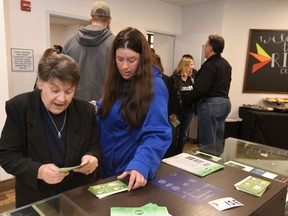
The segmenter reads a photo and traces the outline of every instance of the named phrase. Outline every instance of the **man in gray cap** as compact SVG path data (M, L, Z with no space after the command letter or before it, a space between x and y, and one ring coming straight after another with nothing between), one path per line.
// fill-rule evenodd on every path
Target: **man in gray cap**
M89 18L89 25L79 28L78 32L69 40L64 44L63 53L68 55L75 59L79 66L80 74L80 79L79 86L75 93L75 96L81 99L90 101L93 100L99 100L103 92L102 91L106 73L106 69L108 62L110 50L115 36L112 33L109 28L111 20L110 9L107 3L100 1L96 1L92 6Z

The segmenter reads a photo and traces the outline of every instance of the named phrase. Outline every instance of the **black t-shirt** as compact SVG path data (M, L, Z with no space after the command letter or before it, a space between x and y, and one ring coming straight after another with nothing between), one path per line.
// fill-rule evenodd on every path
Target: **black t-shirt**
M188 77L186 81L183 81L181 78L180 86L182 98L182 109L191 108L192 108L191 100L189 103L189 100L190 94L193 89L193 84L191 79L189 78Z

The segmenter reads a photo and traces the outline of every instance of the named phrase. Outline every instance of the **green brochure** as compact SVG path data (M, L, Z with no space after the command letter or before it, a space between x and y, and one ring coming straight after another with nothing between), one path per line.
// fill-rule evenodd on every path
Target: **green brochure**
M110 216L135 216L139 215L152 216L171 216L168 211L166 207L162 206L158 206L157 204L149 203L141 207L111 207L110 212Z
M87 163L79 165L70 167L64 167L60 168L60 170L58 171L63 172L69 172L78 168L80 168L86 165L87 164L89 163L87 161Z
M239 182L235 184L236 189L242 191L256 196L261 197L271 182L258 178L250 176L248 176L248 177Z
M128 189L128 187L126 184L119 180L117 180L110 182L96 185L92 186L89 186L88 190L92 193L97 197L100 199L107 196L125 191L129 190Z
M179 119L178 119L176 115L174 115L170 120L170 121L174 127L176 127L180 125L181 123Z
M163 159L162 162L163 162L181 169L201 177L203 177L216 171L224 168L224 165L219 164L208 160L206 160L200 157L186 153L182 153L168 158Z

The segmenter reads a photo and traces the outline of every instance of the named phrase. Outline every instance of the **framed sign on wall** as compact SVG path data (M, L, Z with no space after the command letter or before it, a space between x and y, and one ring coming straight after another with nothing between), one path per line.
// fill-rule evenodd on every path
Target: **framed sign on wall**
M288 94L288 30L272 30L254 29L250 29L249 36L248 48L246 60L245 77L244 76L243 93L271 93Z
M31 49L27 49L11 48L12 64L12 71L15 72L33 72L34 70L34 59L33 50Z

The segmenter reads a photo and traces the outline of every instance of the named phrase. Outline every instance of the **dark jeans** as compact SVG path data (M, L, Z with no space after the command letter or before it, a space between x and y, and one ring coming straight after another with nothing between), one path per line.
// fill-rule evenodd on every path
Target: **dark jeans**
M214 97L212 98L208 98L201 102L197 104L198 117L199 141L199 145L202 146L210 144L222 140L224 136L225 124L225 120L230 112L231 110L231 104L229 99L221 97Z
M188 132L189 126L193 116L193 109L191 108L192 109L187 109L183 111L181 115L177 115L177 117L180 121L181 123L179 126L175 127L170 123L171 124L172 132L172 142L170 146L166 152L164 156L164 158L170 157L180 153L182 153L184 147L187 139Z
M178 117L181 123L179 126L178 139L176 136L175 138L177 141L176 149L175 150L175 154L177 154L182 153L187 140L189 126L193 116L193 110L192 108L190 109L183 109L182 112Z

